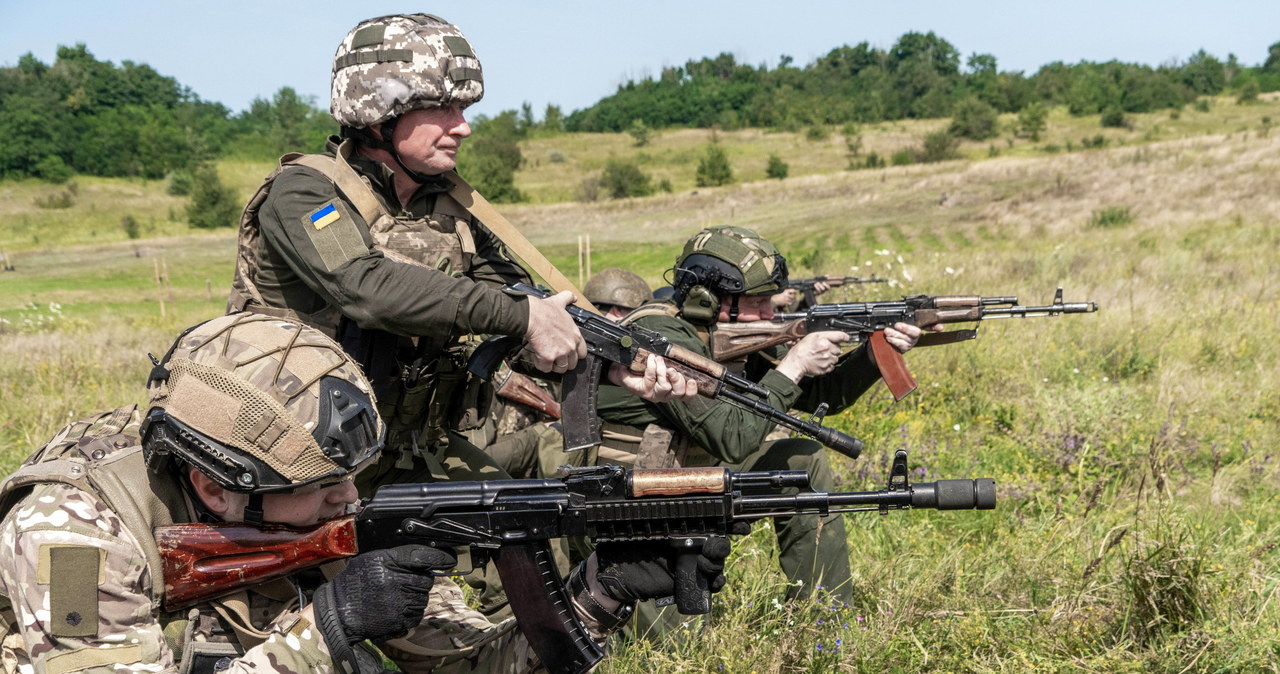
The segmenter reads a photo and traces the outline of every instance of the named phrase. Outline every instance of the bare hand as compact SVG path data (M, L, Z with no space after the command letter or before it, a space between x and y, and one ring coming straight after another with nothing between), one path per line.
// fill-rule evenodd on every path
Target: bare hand
M667 366L665 359L649 353L644 373L638 374L617 363L610 365L609 381L648 401L660 403L676 400L689 401L698 396L698 387L696 382L686 378L677 370Z
M772 296L771 301L772 305L776 308L783 309L788 309L795 304L797 297L797 290L793 288L788 288Z
M923 332L922 328L900 322L894 324L893 328L885 328L884 333L885 339L901 353L905 353L915 346ZM943 329L942 324L935 324L924 329L937 332Z
M831 287L829 284L823 281L815 281L813 291L815 295L820 295L828 291Z
M850 336L844 332L834 331L823 331L809 334L798 341L789 351L776 368L780 372L799 385L805 376L817 376L829 373L833 370L842 352L840 345L850 340Z
M566 307L577 299L570 291L563 291L547 299L529 298L529 321L524 338L528 349L532 356L533 365L540 371L547 372L563 373L574 368L579 360L587 356L587 346Z

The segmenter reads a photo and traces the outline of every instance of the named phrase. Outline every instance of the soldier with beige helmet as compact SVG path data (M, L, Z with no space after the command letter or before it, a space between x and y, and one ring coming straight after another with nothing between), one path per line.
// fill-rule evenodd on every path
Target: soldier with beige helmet
M232 522L309 527L347 513L357 497L352 478L376 461L386 433L369 382L339 345L311 327L258 314L240 313L213 319L182 334L150 374L150 403L142 415L136 406L123 407L66 427L0 484L0 672L11 674L158 672L209 674L216 672L382 672L382 660L360 644L369 639L407 673L436 670L525 672L538 668L537 658L512 619L495 624L467 605L457 584L429 573L455 566L453 554L419 544L366 552L328 567L266 582L176 612L164 608L169 581L154 529L185 522ZM667 541L612 547L573 571L571 604L594 639L601 640L625 621L634 599L672 594L675 547ZM707 553L701 571L713 589L721 586L726 540L717 552Z

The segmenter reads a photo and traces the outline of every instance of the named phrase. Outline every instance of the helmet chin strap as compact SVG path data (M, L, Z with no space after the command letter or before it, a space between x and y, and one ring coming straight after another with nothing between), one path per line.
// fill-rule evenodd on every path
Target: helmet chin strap
M380 130L381 138L365 128L344 127L344 136L355 138L364 146L381 150L389 154L401 171L416 183L423 184L433 179L433 176L412 170L405 165L390 139L394 137L395 128L400 118L394 117L382 123Z
M244 510L244 522L253 526L260 526L264 524L263 500L263 494L254 492L249 494L249 499Z
M739 314L739 295L736 294L731 296L731 301L729 313L730 322L737 322Z

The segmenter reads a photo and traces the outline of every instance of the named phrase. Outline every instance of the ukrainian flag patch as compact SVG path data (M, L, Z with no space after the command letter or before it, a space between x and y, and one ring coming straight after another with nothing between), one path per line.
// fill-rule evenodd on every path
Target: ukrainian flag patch
M331 202L310 214L309 218L311 223L316 230L321 230L340 219L340 214L334 203Z

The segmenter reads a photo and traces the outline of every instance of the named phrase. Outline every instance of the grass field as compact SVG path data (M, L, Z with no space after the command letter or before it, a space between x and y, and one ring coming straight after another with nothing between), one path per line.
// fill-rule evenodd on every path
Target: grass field
M908 354L921 388L896 404L880 386L830 422L864 440L868 449L856 463L833 455L841 489L880 488L894 449L907 448L924 479L991 476L999 483L999 509L989 512L911 512L849 520L859 598L851 606L778 602L785 581L776 569L771 533L763 526L736 544L727 587L706 627L695 624L666 643L624 646L602 670L615 674L689 671L1251 672L1280 670L1280 514L1280 349L1273 338L1280 330L1280 134L1265 133L1261 117L1280 119L1280 102L1241 107L1220 99L1207 110L1136 117L1134 131L1100 130L1094 122L1055 114L1041 143L1001 140L964 147L966 160L847 172L839 129L825 141L748 131L719 134L744 183L693 192L692 174L704 131L659 133L649 148L631 148L629 135L532 140L524 149L529 159L557 150L568 159L529 167L517 181L537 202L501 209L575 278L578 235L591 235L593 269L625 265L657 284L687 235L708 224L731 223L759 229L786 251L795 274L880 274L894 284L835 290L831 299L886 299L906 293L1017 294L1026 304L1047 302L1061 285L1068 301L1097 300L1098 314L984 324L978 341ZM166 214L182 207L155 184L80 179L76 206L55 215L28 204L57 187L0 183L0 218L26 229L3 228L0 244L18 267L0 277L0 471L6 471L70 417L142 398L148 351L159 354L182 327L222 311L235 244L231 232L192 235ZM672 180L674 194L584 204L565 202L577 182L609 156L642 150L653 158L645 169ZM942 121L863 127L867 148L905 146ZM226 166L219 170L246 193L268 166ZM792 178L764 182L764 157L786 153ZM117 223L126 207L155 229L130 241ZM1081 152L1079 138L1106 134L1107 146Z

